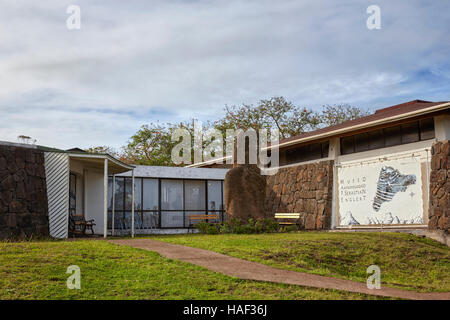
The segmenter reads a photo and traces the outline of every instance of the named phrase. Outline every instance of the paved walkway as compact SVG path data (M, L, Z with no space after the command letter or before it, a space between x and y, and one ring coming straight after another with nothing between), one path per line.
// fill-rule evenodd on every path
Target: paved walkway
M191 263L208 269L215 272L219 272L226 275L243 279L298 285L302 286L346 291L373 295L422 300L428 299L439 300L450 300L450 292L438 293L421 293L399 289L386 287L372 290L368 289L365 283L316 275L293 271L280 269L249 261L225 255L207 250L179 245L148 239L133 239L129 240L109 240L110 242L121 245L126 245L156 252L167 258L175 259Z

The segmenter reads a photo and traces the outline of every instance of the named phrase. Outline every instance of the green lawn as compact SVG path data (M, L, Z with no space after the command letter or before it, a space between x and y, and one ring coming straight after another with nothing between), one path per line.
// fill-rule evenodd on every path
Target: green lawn
M78 241L0 242L0 299L375 299L375 297L358 294L288 285L242 280L211 272L203 268L186 263L164 258L156 253L124 246L120 246L99 240ZM81 290L69 290L66 286L67 277L66 270L69 265L78 265L81 269ZM203 241L209 238L217 248L219 237L203 237ZM244 251L254 237L250 236L242 247ZM189 237L202 242L201 237ZM171 238L180 242L183 238Z
M179 244L206 249L280 268L365 282L367 277L366 271L367 267L373 264L378 265L381 270L381 280L383 285L419 291L450 291L450 248L435 241L407 234L374 232L363 233L299 232L297 233L246 235L229 234L225 235L202 235L198 234L167 236L152 236L153 239Z

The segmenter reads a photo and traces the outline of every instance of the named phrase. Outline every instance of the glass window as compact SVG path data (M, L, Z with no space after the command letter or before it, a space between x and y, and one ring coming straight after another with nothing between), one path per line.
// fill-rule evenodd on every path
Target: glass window
M130 178L125 178L125 210L131 210L132 198L132 179Z
M225 202L226 204L225 199L225 192L224 181L222 181L222 189L223 201L221 210L225 210Z
M208 181L208 207L207 209L212 211L217 210L221 210L222 204L222 198L221 181Z
M183 211L162 211L161 214L161 227L164 228L180 228L184 227L184 223L183 218L184 214Z
M412 122L414 123L409 123L401 125L402 137L402 143L410 143L419 141L419 133L418 122Z
M348 136L350 137L345 137L341 138L341 152L343 155L352 153L356 152L354 150L354 137L352 136Z
M114 214L114 229L123 229L123 216L124 216L123 212L119 212L115 211ZM111 214L112 216L112 211ZM112 218L111 219L112 221Z
M148 179L144 178L143 181L143 187L144 185L143 194L143 206L144 210L158 210L158 200L159 196L158 191L158 180L156 179Z
M360 152L365 151L369 149L368 144L368 134L366 133L363 133L355 135L354 139L355 141L355 152Z
M143 212L142 217L142 228L145 229L149 229L158 228L159 226L159 213L157 212Z
M420 121L420 140L424 140L433 139L435 138L434 119L433 118L429 118Z
M124 200L124 191L125 193L124 187L125 189L124 182L124 178L120 177L116 177L115 180L115 201L114 199L115 205L115 210L123 210Z
M161 179L161 210L183 210L183 180L173 180Z
M142 188L142 180L138 178L135 178L135 210L142 210L141 192Z
M383 129L383 133L385 137L385 147L393 146L401 144L401 133L400 126L394 126L396 127L391 127Z
M384 140L383 131L381 130L373 130L375 131L368 132L369 145L369 149L372 150L385 147L384 146Z
M327 141L321 144L322 146L322 158L327 158L329 155L329 141Z
M322 157L322 153L321 144L317 143L315 143L308 146L309 151L308 149L306 156L307 160L310 160L319 159Z
M108 210L112 210L112 181L113 181L112 177L108 177ZM108 220L109 222L109 219Z
M123 228L126 229L131 229L131 212L127 211L128 212L124 212L123 217L124 217L123 220Z
M69 209L71 213L72 214L76 214L76 175L71 173L70 172L69 181Z
M205 210L206 201L205 184L204 180L199 181L195 180L185 180L185 210Z

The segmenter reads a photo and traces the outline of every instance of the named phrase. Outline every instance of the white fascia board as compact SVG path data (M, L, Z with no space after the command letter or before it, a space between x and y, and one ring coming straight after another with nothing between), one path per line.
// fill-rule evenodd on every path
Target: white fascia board
M74 153L68 153L69 157L78 158L83 158L102 159L107 159L112 162L119 166L123 167L127 169L131 170L135 168L135 166L126 164L120 161L109 155L92 154L86 153L88 154Z

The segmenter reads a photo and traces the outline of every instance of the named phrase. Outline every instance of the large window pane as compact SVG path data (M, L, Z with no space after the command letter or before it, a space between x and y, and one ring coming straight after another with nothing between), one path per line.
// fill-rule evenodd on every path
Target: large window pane
M355 152L360 152L368 150L369 146L368 145L368 134L366 133L361 133L363 134L358 134L354 136L355 142Z
M145 229L151 229L158 228L159 226L159 216L158 212L143 212L142 219L142 228Z
M208 181L208 210L221 210L222 204L222 198L221 181Z
M117 212L116 210L114 213L114 229L123 229L123 221L124 213L121 211ZM111 214L112 216L112 213Z
M131 212L125 212L124 214L123 225L124 229L131 229Z
M384 140L383 131L381 130L375 130L368 133L369 139L369 149L372 150L382 148L384 147Z
M142 180L138 178L136 179L135 180L135 210L142 210L142 200L141 198Z
M145 179L144 177L143 182L143 187L144 185L143 194L143 206L144 210L158 210L158 201L159 197L158 192L158 180L156 179Z
M131 210L132 202L132 179L130 178L126 178L125 181L125 210Z
M223 199L224 203L222 203L222 207L221 210L225 210L225 190L224 181L222 181L222 191Z
M420 140L424 140L433 139L435 138L434 119L433 118L429 118L420 121Z
M418 122L412 122L414 123L409 123L401 125L402 137L402 143L410 143L419 141L419 133Z
M134 215L134 224L135 230L138 229L142 229L143 225L142 217L142 213L140 212L136 212L135 210Z
M401 135L400 126L394 126L396 127L391 127L383 129L383 131L385 138L385 146L387 147L401 144Z
M345 137L341 138L341 154L345 155L346 154L354 153L355 152L354 145L354 137L352 136L348 137Z
M184 227L183 218L183 212L181 211L162 211L161 214L161 227L164 228L180 228Z
M185 183L185 210L205 210L206 195L205 192L205 181L187 180Z
M109 177L108 180L108 210L112 210L112 181L113 181L112 177Z
M305 160L307 161L311 160L320 159L322 150L321 149L321 144L317 143L315 143L306 147L307 151Z
M115 201L114 199L115 205L115 210L123 210L124 200L124 179L122 178L116 177L115 180Z
M69 187L69 205L70 213L72 214L76 214L76 175L71 173L70 172Z
M183 180L167 180L163 179L161 182L161 206L163 210L183 210Z
M329 155L329 141L328 141L321 143L322 151L322 158L327 158Z

